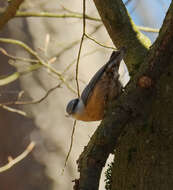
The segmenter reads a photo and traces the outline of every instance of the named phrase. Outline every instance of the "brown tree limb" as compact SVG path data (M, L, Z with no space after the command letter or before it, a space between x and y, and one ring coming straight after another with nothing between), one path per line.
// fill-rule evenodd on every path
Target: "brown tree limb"
M103 23L108 31L109 35L112 40L114 44L118 49L123 46L127 47L128 51L126 57L125 56L125 61L128 66L130 71L133 71L135 67L141 63L151 44L150 40L144 35L140 32L130 17L122 1L123 0L94 0L94 2L99 13Z
M112 105L108 110L104 119L92 137L89 143L85 148L78 161L78 165L80 174L80 178L77 180L75 180L75 190L98 190L99 182L102 169L110 153L114 151L116 145L119 137L126 126L130 124L132 126L135 121L140 118L144 119L150 112L150 106L155 93L155 85L159 80L161 76L164 72L171 64L173 60L173 50L172 46L173 42L173 2L172 2L166 16L158 37L157 39L148 53L148 55L143 58L142 64L139 71L131 82L127 87L125 91Z
M20 4L21 5L24 0L14 0L10 1L10 2L7 8L4 13L3 12L0 16L0 31L8 21L14 17L15 17L16 13L19 8Z

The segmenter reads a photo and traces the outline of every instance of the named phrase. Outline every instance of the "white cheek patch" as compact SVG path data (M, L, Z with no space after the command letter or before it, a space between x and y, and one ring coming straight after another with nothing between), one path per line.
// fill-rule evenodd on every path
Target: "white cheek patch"
M119 74L119 80L123 88L124 87L125 87L129 81L130 79L130 78L127 66L126 65L123 60L122 60L120 64L118 72Z

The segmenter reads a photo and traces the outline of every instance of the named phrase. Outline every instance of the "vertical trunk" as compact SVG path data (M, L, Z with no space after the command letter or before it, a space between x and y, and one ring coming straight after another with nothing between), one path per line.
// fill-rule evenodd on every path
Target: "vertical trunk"
M121 0L102 1L94 0L96 6L108 32L116 46L127 45L130 54L134 56L127 55L126 60L127 64L137 65L142 64L140 68L133 67L133 72L137 71L138 73L132 77L131 82L125 89L125 93L110 106L103 121L92 137L89 143L81 155L78 162L80 174L79 185L79 189L97 189L101 170L109 154L116 146L115 159L112 171L111 190L149 190L167 190L172 189L173 183L173 166L172 162L173 142L172 128L173 120L172 114L173 102L172 98L173 90L172 64L173 58L173 49L172 51L173 37L172 33L173 25L173 2L171 3L157 39L149 51L144 48L146 40L141 40L139 31L136 31L134 25L130 20ZM128 39L126 35L118 35L127 29L127 35L136 33L136 35L130 35ZM134 43L130 45L128 44L135 40L136 45L134 48ZM136 51L136 47L141 49ZM143 51L145 56L141 56ZM129 24L124 25L125 21ZM131 27L128 27L130 22ZM136 59L134 58L140 56Z
M173 65L167 69L155 89L156 93L153 99L150 112L147 117L139 118L136 122L132 124L133 127L128 126L125 133L122 135L120 143L116 150L114 164L112 172L112 185L111 189L114 190L118 189L125 190L130 190L134 189L143 190L172 190L173 184L173 126L173 75L172 71L173 69Z

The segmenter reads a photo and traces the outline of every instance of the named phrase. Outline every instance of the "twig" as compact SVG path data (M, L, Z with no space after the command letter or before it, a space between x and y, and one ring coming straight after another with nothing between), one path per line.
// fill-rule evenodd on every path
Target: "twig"
M58 18L70 18L83 19L83 14L71 11L74 14L60 14L45 12L17 12L16 17L41 17ZM151 32L158 33L159 31L159 29L156 29L148 27L140 26L136 26L139 30L147 32ZM85 19L91 20L94 21L101 22L101 19L99 18L92 17L88 15L85 15Z
M44 47L44 52L47 57L49 42L50 44L50 34L46 34L45 42Z
M67 164L68 159L72 150L73 141L75 129L77 121L75 120L73 124L72 132L71 136L71 140L69 150L65 160L64 166L62 170L62 176L63 174Z
M15 44L20 46L22 47L33 56L38 60L41 65L47 68L53 73L58 76L58 77L66 86L68 88L74 93L76 93L75 89L74 89L70 86L59 72L46 62L43 60L42 59L38 54L27 45L24 43L20 41L12 39L6 38L0 38L0 42L7 43ZM3 85L3 81L2 80L4 79L1 79Z
M82 46L84 40L85 34L85 29L86 23L85 19L86 5L85 0L83 0L83 33L81 38L79 50L77 58L76 69L76 81L77 87L78 97L80 97L80 92L78 79L78 75L79 63L80 57Z
M37 104L41 102L46 99L49 95L51 93L56 89L60 87L62 85L60 84L59 84L54 87L48 90L45 95L41 98L37 100L33 101L16 101L1 103L0 106L15 105L26 105L33 104Z
M19 92L17 98L17 100L20 100L24 94L24 90L23 90Z
M160 29L156 29L148 27L141 26L137 26L138 29L142 31L149 32L158 33Z
M42 67L41 66L40 64L35 64L30 66L26 69L27 70L15 72L12 74L6 77L0 79L0 86L6 85L16 80L21 76L28 73L38 69Z
M0 51L5 55L14 60L17 60L33 63L35 62L37 64L33 64L29 66L24 70L22 71L18 71L6 77L0 79L0 86L2 86L10 83L16 80L21 76L36 70L41 68L42 66L39 62L38 60L24 58L22 57L17 57L9 54L5 49L1 48L0 47ZM53 57L48 60L49 65L50 64L52 64L56 59L56 57Z
M65 14L60 14L45 12L17 12L16 17L42 17L57 18L74 18L83 19L83 15L81 13ZM100 22L101 20L101 19L89 16L90 15L86 15L86 19L88 19L94 21Z
M24 113L24 111L13 108L10 107L6 105L0 104L0 108L1 106L2 108L11 112L14 112L21 115L26 117L27 115L25 111Z
M97 41L96 40L85 33L85 37L91 40L97 44L105 48L106 48L114 50L118 50L116 48L105 45Z
M20 57L14 56L9 54L5 49L0 47L0 52L6 56L14 60L16 60L26 62L34 63L38 63L38 60L31 59Z
M0 173L5 171L9 169L16 164L22 160L32 151L35 146L35 142L32 141L27 147L23 153L18 156L14 159L13 160L10 156L9 163L1 167L0 168Z

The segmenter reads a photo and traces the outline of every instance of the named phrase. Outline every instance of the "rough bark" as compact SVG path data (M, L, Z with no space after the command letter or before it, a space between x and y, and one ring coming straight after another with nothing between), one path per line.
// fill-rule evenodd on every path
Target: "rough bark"
M173 65L170 66L165 71L157 85L155 87L155 95L149 107L150 111L145 118L140 117L126 128L116 149L115 157L114 162L114 166L112 172L112 190L120 189L121 190L130 190L134 189L147 190L149 189L154 190L171 190L173 186L173 166L172 162L173 158L173 116L172 118L173 112L172 110L173 106L173 79L172 75ZM147 97L145 101L147 105Z
M173 64L173 55L172 46L173 38L172 34L173 28L173 2L171 4L158 37L150 52L151 56L148 60L152 71L152 77L154 80L154 92L151 104L148 105L149 109L149 113L143 118L139 118L130 124L127 129L126 129L116 150L115 158L115 162L113 170L112 182L112 190L117 189L125 190L126 189L138 189L145 190L149 189L158 190L165 190L163 189L171 190L173 186L173 166L172 162L173 156L173 128L172 130L173 122L172 112L173 104L173 79L172 74ZM158 80L157 75L162 72L162 75ZM144 103L148 104L147 96ZM154 68L153 65L160 65L160 66ZM163 62L162 66L159 63Z
M109 34L109 35L113 42L116 47L119 48L123 46L127 47L128 50L127 55L125 58L126 63L129 67L130 71L134 71L136 67L136 65L139 65L143 60L145 54L146 54L147 50L151 44L150 40L138 30L136 26L130 17L124 5L121 0L94 0L94 2L103 22Z
M0 29L2 29L7 22L14 17L16 13L19 8L19 7L22 3L24 0L14 0L10 1L8 6L4 12L2 14L1 12L0 19Z
M115 162L113 172L113 179L112 190L119 189L172 189L172 169L171 157L173 141L172 130L171 128L173 120L172 116L172 86L167 82L171 80L171 70L173 58L173 49L171 48L173 41L173 2L172 2L166 16L158 37L153 45L145 56L146 57L140 57L142 64L138 72L133 78L123 94L121 96L108 110L105 118L94 134L89 143L85 148L78 161L79 165L80 177L78 181L76 189L85 190L98 190L100 175L103 167L109 154L114 151L119 138L119 143L116 153ZM118 46L121 45L124 37L126 42L130 43L126 37L122 36L119 39L112 38L114 44ZM110 3L112 7L119 1L115 1L104 1L108 3L103 3L103 7L106 7ZM109 18L109 10L106 14L100 14L103 21L107 18ZM95 3L98 9L101 10L102 2L95 0ZM109 33L113 36L110 32L110 28L104 23ZM127 57L126 61L131 63L131 59ZM112 32L116 31L116 27L113 27ZM159 108L168 108L167 111ZM144 51L141 46L139 51ZM134 50L137 47L130 47ZM167 107L168 102L169 102L169 106ZM162 176L160 173L163 171Z

